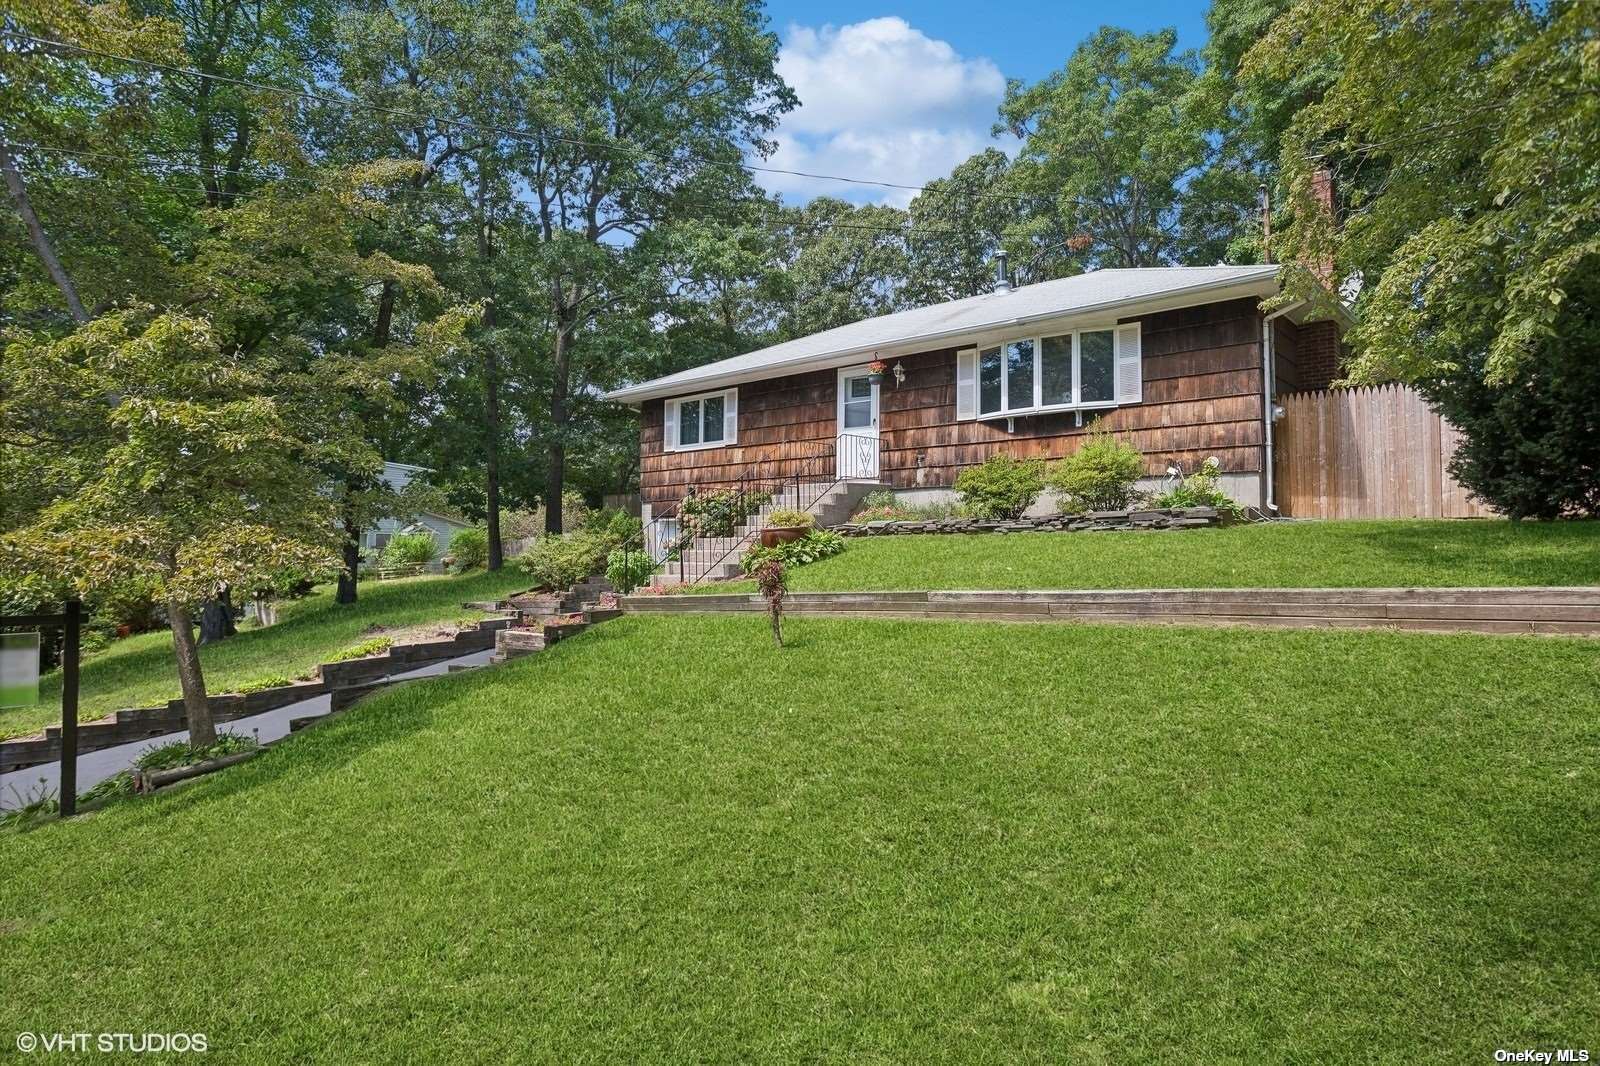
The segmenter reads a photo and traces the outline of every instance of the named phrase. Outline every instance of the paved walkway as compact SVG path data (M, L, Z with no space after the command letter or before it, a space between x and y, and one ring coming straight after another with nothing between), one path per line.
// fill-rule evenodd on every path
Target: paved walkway
M151 748L189 739L187 729L152 738L81 754L77 763L79 793L131 766L143 752ZM291 719L324 715L328 713L330 696L323 694L264 713L219 724L219 731L251 736L264 744L287 735ZM59 762L45 764L0 774L0 810L15 809L44 794L55 794L59 785ZM388 680L406 680L444 674L452 664L477 667L486 664L493 653L492 649L434 663L395 675Z

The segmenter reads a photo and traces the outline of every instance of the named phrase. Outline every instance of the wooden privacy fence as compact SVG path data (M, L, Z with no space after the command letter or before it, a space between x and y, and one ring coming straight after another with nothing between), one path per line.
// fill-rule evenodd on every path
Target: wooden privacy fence
M1430 408L1420 394L1402 385L1300 392L1278 398L1286 413L1275 425L1276 498L1281 513L1294 517L1339 519L1426 517L1461 518L1491 517L1495 512L1468 497L1467 491L1449 474L1447 466L1460 440L1459 432Z

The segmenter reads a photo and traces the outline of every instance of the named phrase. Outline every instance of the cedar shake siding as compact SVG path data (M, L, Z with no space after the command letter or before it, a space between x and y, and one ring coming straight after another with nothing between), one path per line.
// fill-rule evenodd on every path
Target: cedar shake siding
M1126 438L1145 455L1147 473L1159 476L1175 460L1188 471L1215 455L1226 473L1258 474L1262 471L1261 318L1256 298L1247 298L1121 319L1142 324L1142 401L1101 412L1098 424ZM880 386L881 479L896 488L949 488L960 471L998 452L1057 459L1076 450L1096 412L1085 412L1081 428L1072 412L1016 416L1010 433L1005 419L956 420L956 351L953 347L886 360L904 364L907 379L897 387L892 374ZM641 493L644 503L658 505L680 501L689 486L713 490L763 462L762 477L794 473L804 458L830 449L837 433L835 369L739 384L736 445L664 454L662 443L663 399L641 404ZM1296 388L1305 388L1296 359L1303 342L1292 324L1274 339L1288 355L1280 357L1281 392L1292 376Z

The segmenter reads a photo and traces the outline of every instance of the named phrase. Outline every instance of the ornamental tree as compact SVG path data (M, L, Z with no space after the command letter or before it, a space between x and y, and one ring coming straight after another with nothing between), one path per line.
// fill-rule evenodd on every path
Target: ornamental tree
M304 436L272 380L273 362L219 344L214 326L196 315L136 309L109 313L62 339L12 342L0 366L0 416L6 449L32 457L30 466L53 483L71 483L74 489L42 506L24 523L0 536L0 564L8 572L50 575L82 596L140 581L151 587L167 611L192 744L206 746L216 739L193 630L192 611L222 584L245 586L267 583L282 568L327 569L337 563L333 548L337 534L331 501L306 480L306 459L319 453L319 443Z

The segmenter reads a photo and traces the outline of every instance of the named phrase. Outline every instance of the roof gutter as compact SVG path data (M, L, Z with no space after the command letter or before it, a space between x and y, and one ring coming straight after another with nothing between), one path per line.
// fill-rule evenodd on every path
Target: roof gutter
M1273 515L1279 513L1275 498L1274 436L1275 352L1272 324L1275 320L1305 305L1306 301L1300 300L1262 316L1262 371L1264 438L1264 464L1265 486L1264 510Z
M1081 317L1168 299L1234 288L1245 290L1241 295L1248 295L1264 282L1277 283L1275 266L1272 273L1254 277L1227 279L1062 311L1043 312L976 326L962 326L889 342L876 342L828 353L800 356L745 370L664 385L648 382L613 390L604 394L606 400L632 404L651 399L687 394L701 388L708 389L745 380L781 376L777 373L815 363L818 370L831 365L847 365L854 358L912 345L921 345L1059 318Z

